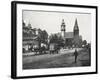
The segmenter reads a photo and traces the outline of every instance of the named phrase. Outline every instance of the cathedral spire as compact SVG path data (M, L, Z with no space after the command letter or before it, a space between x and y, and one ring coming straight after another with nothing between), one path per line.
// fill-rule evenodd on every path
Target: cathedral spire
M79 30L78 25L77 19L76 17L74 28L74 30Z
M79 29L77 19L76 17L74 28L73 33L74 31L74 36L79 36Z

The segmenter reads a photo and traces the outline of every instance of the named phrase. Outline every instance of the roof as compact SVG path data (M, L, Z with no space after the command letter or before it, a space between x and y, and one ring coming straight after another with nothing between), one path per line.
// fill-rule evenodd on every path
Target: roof
M39 43L39 42L35 40L31 40L29 41L23 41L23 45L33 44L34 45L38 45Z
M65 38L73 38L73 32L65 32Z
M75 21L74 30L79 30L78 25L77 18Z

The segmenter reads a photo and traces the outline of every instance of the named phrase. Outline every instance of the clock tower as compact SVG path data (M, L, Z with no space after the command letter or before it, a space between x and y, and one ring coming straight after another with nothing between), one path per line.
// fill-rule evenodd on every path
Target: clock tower
M64 39L65 35L65 34L66 28L65 30L66 25L65 24L64 19L62 20L61 29L61 35Z

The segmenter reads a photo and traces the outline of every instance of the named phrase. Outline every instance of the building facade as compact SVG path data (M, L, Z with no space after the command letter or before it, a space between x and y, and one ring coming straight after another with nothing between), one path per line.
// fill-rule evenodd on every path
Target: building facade
M80 44L82 41L82 37L83 36L79 35L79 28L77 19L76 18L75 23L73 28L73 32L66 32L66 25L64 21L64 20L63 18L61 25L61 35L64 40L65 46L70 47L81 47L81 44Z
M26 27L26 25L23 21L23 34L22 32L23 37L22 42L23 42L22 46L23 44L23 50L24 54L26 52L32 51L32 50L34 47L38 47L39 43L37 40L37 35L39 35L35 33L38 31L34 28L33 30L31 24L29 23Z

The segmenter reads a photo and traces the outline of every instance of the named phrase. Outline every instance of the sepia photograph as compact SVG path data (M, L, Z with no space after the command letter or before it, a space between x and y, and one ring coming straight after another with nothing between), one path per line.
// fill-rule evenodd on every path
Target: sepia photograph
M73 12L75 13L69 12L61 12L43 11L24 10L23 11L22 16L23 18L22 25L23 33L22 31L23 36L22 41L23 48L23 52L22 57L23 55L23 69L36 69L48 68L52 68L71 67L78 67L91 66L91 14L89 13L79 13Z

